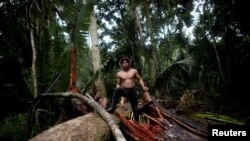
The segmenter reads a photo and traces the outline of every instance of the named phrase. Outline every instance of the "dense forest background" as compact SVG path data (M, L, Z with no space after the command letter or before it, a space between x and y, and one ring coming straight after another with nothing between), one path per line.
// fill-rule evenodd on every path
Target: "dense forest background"
M250 13L249 2L245 0L145 0L136 1L128 0L74 0L2 0L0 4L0 109L0 140L23 140L26 114L34 98L41 94L48 92L63 92L77 88L83 94L87 91L93 90L94 85L101 95L110 98L115 86L115 73L119 68L117 61L122 55L127 55L133 58L133 67L137 68L145 81L155 99L178 101L177 107L180 114L190 114L200 112L207 112L229 116L248 125L250 112L250 104L248 96L250 89L248 81L250 80L250 20L245 13ZM32 131L33 135L53 125L58 117L59 110L58 106L62 103L61 99L46 99L37 106L36 113L37 119Z

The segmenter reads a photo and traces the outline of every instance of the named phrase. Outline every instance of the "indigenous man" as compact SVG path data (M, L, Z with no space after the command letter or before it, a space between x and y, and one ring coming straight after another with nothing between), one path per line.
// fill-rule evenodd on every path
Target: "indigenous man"
M132 60L128 57L124 57L119 60L119 64L121 68L121 69L117 74L117 81L116 88L113 95L112 100L111 106L108 110L107 108L107 112L112 113L113 113L116 107L116 105L118 101L121 96L128 98L130 102L132 110L134 114L134 117L136 121L139 121L139 114L137 110L138 102L137 94L135 88L135 80L136 78L139 82L141 86L144 91L148 91L148 87L145 86L144 82L136 69L132 68L131 67L131 62Z

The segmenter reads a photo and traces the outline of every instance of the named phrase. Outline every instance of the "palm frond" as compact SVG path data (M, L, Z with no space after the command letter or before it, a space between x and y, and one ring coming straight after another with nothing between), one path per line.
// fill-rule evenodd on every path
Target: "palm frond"
M226 115L222 115L208 112L204 113L199 113L193 114L193 116L201 118L203 118L219 122L234 124L239 125L245 125L245 122L242 121L231 117Z
M164 93L168 93L169 95L173 95L177 96L176 91L177 89L181 90L181 87L185 87L184 88L188 87L188 81L190 78L190 71L192 67L194 64L194 62L192 57L188 57L174 63L165 69L156 77L156 81L153 87L155 89L162 89L162 95L164 95Z
M76 37L72 39L73 43L77 43L75 42L81 43L82 39L83 41L85 36L86 37L88 34L90 22L90 18L92 11L93 13L94 2L90 0L89 0L85 3L82 3L82 4L78 13L77 14L75 22L75 29L73 34L75 35L72 35L72 37Z

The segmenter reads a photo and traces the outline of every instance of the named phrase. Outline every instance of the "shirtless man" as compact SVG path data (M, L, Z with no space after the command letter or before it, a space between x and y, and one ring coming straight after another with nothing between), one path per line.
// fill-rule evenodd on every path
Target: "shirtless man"
M136 110L138 104L138 100L137 95L135 88L135 80L136 78L139 82L141 86L144 91L148 91L148 89L144 84L144 82L136 69L132 68L130 68L131 63L131 59L128 57L124 57L119 60L119 64L122 69L122 70L117 73L117 81L116 88L113 95L112 100L111 106L108 110L107 108L107 112L112 113L113 113L116 107L116 104L121 96L128 98L130 101L131 107L134 114L134 118L138 121L139 119L139 115L137 111Z

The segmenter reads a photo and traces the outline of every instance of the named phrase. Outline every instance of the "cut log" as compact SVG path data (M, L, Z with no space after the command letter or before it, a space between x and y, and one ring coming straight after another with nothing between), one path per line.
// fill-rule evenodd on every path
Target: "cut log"
M82 116L76 118L63 123L50 128L49 129L44 131L36 136L30 139L29 141L101 141L108 140L112 137L112 133L108 125L98 114L94 113L89 113L89 114ZM118 123L118 120L119 119L115 118L117 123Z
M126 141L126 139L124 137L117 124L114 120L110 114L109 114L97 103L96 102L90 95L86 94L86 96L81 95L76 93L75 94L69 93L52 93L48 95L43 95L41 96L52 97L63 97L78 98L88 103L88 105L90 105L102 118L109 126L112 132L115 139L119 141Z

